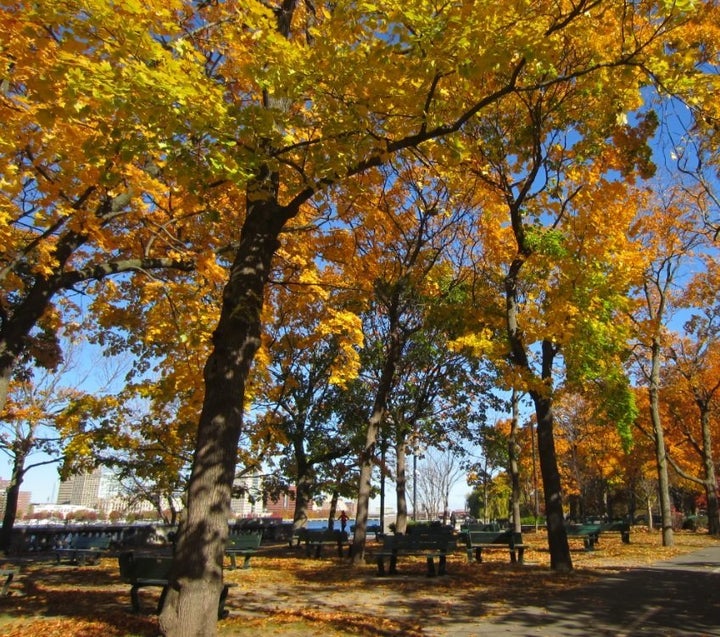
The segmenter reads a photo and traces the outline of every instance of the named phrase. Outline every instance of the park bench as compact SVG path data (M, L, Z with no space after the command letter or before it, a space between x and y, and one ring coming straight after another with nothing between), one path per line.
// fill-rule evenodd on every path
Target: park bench
M601 531L602 525L593 523L593 524L585 523L587 524L566 524L565 529L568 538L582 538L585 551L592 551L599 540L599 536Z
M385 576L385 561L389 560L388 574L392 575L397 574L397 561L400 556L423 556L427 560L427 576L446 575L446 555L456 547L456 539L450 531L440 528L429 530L422 530L412 529L407 534L389 535L384 536L382 549L375 554L379 576ZM438 567L436 572L434 559L438 559Z
M474 530L470 529L465 532L466 546L468 561L482 563L482 554L484 550L508 550L511 564L519 563L522 564L524 560L524 551L526 547L523 542L521 533L509 530L495 531Z
M68 547L59 547L55 549L56 559L59 564L62 557L67 557L71 562L83 565L87 563L94 564L100 556L107 552L110 547L111 537L107 536L88 536L78 535L73 538Z
M620 533L622 542L626 544L630 544L630 532L631 530L630 523L626 521L615 521L601 524L601 528L600 533L609 533L616 532Z
M243 570L249 568L251 557L256 554L261 543L262 537L262 533L240 533L242 534L228 536L225 546L225 554L230 558L231 564L230 570L237 569L236 559L238 555L245 558L242 566Z
M1 568L0 571L0 578L6 578L0 591L0 597L6 597L9 593L9 589L14 577L17 573L16 569Z
M586 551L592 551L599 542L601 533L619 532L623 543L630 543L630 526L628 522L618 521L619 522L598 523L566 524L566 531L568 538L578 537L583 539L584 547Z
M348 553L350 553L350 549L347 532L338 530L320 529L299 529L297 534L298 540L298 546L304 542L306 554L309 557L313 555L318 558L321 556L323 546L328 545L332 545L337 547L338 557L343 558L343 546L348 544Z
M130 594L132 611L139 614L141 607L139 597L139 589L145 587L161 587L162 591L157 606L156 613L161 612L169 586L169 578L173 559L171 555L136 554L132 552L125 552L118 555L120 575L122 580L131 585ZM231 584L224 583L218 606L218 618L223 620L228 614L225 604Z

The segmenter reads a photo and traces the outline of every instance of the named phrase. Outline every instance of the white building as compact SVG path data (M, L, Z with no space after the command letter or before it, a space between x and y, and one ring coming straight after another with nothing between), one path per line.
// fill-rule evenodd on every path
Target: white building
M238 517L258 517L263 515L264 511L264 507L262 499L262 474L256 472L252 474L235 479L234 486L234 491L239 492L238 497L231 498L231 511Z

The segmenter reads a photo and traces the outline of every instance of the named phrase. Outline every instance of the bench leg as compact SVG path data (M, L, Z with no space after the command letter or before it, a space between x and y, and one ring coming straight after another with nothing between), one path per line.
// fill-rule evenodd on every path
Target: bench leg
M377 559L378 572L378 576L383 576L387 573L385 573L384 561L384 557L379 556Z
M510 548L509 552L510 554L510 560L511 564L516 564L517 562L516 550L514 548Z
M219 599L218 612L218 619L225 619L229 615L229 611L225 609L225 603L228 595L229 589L229 585L225 584L222 591Z
M622 542L626 544L630 544L630 531L621 531L621 536Z
M138 592L139 587L136 583L131 586L130 594L131 600L131 606L134 613L139 613L140 609L139 597Z
M165 585L162 589L160 597L158 601L157 608L157 614L160 615L164 605L165 599L167 595L169 589L169 585Z
M12 571L7 574L5 582L0 593L0 596L3 597L7 596L9 592L9 588L12 581L16 572Z
M337 545L338 557L342 559L343 557L343 551L342 542L339 541Z
M447 574L446 573L446 554L441 554L438 560L438 575L442 576Z
M318 543L315 548L315 558L318 558L318 560L321 556L322 548L322 543Z
M246 569L250 568L250 565L251 555L246 555L243 564L242 569Z
M428 577L434 577L436 574L434 562L434 558L432 556L428 556L427 559L427 573Z
M473 552L472 548L468 548L470 549L467 549L467 559L470 564L473 560Z
M229 554L231 564L229 570L234 570L237 568L236 561L236 557L234 553L230 553L230 556Z
M475 552L475 556L476 560L478 563L482 563L482 549L481 547L477 547Z
M397 554L393 554L390 558L389 567L389 574L392 575L396 575L397 573Z
M524 562L524 548L519 548L517 549L518 553L518 560L519 564L523 564Z

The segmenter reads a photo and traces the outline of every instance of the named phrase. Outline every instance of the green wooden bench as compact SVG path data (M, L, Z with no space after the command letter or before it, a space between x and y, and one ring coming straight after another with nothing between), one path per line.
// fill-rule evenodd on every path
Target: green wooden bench
M157 615L161 612L169 586L169 580L173 559L172 555L153 555L136 554L132 552L125 552L118 555L120 575L122 580L131 585L130 593L132 612L139 613L141 609L139 594L139 589L145 587L161 587L162 591L156 610ZM223 619L229 614L224 605L228 595L229 588L232 584L224 583L218 606L218 619Z
M350 552L350 547L347 532L338 530L320 529L308 529L300 528L297 534L298 542L298 546L304 543L306 555L309 557L314 555L318 559L321 555L323 546L327 545L336 546L338 557L342 558L344 546L348 544L348 555Z
M262 539L262 534L258 533L243 533L241 534L228 536L225 546L225 554L230 558L231 564L230 570L237 569L236 559L238 555L244 558L242 569L249 569L251 557L256 554Z
M620 533L622 542L627 544L630 543L630 526L628 522L620 521L615 522L601 523L566 524L565 528L568 538L578 537L583 539L584 547L586 551L592 551L599 542L601 533L611 533L615 532Z
M511 564L519 563L524 563L524 553L526 546L523 542L521 533L509 530L497 531L466 530L465 534L467 557L469 562L475 561L482 564L482 554L484 550L508 550Z
M406 535L387 535L383 537L383 545L381 550L375 554L379 576L386 575L385 561L389 561L388 574L393 575L397 574L397 561L400 556L422 556L426 558L428 576L446 575L446 555L456 547L456 540L452 533L443 529L436 530L410 530ZM436 558L438 562L438 567L436 572L435 563Z
M598 542L602 526L601 524L589 524L566 524L565 527L566 533L568 538L582 538L585 551L590 551L594 550L595 546Z
M625 521L615 521L601 524L600 533L613 533L615 532L620 533L622 542L626 544L630 544L630 537L631 527L629 522Z
M5 580L0 591L0 597L6 597L9 593L9 589L14 577L17 573L17 569L2 568L0 571L0 578L4 577Z
M65 547L59 547L55 549L56 561L59 563L64 556L72 562L80 565L89 564L94 564L110 547L111 537L107 536L85 536L81 535L73 538L69 546Z

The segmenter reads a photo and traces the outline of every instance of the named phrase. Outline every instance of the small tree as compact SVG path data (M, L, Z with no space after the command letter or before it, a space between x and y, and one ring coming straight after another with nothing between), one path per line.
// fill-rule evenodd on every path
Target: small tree
M449 513L449 501L451 489L460 481L464 473L458 458L453 452L436 449L426 451L417 473L417 490L420 509L426 513L429 519L446 518Z

